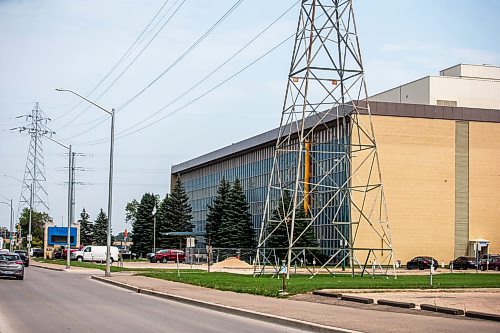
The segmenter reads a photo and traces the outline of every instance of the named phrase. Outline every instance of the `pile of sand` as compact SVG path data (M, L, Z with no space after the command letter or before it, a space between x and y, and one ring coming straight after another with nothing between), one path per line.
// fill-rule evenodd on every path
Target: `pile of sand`
M217 268L238 268L247 269L252 268L254 267L244 261L240 260L236 257L228 257L228 258L220 262L218 262L212 265L212 267Z

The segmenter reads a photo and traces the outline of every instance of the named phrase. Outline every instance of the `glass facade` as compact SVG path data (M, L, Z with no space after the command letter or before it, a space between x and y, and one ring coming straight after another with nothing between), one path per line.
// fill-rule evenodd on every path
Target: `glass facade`
M218 186L223 178L230 182L239 179L250 207L250 212L256 237L258 236L263 217L264 209L273 163L276 141L274 140L248 149L212 160L208 160L198 166L192 166L185 171L181 170L172 174L172 177L180 176L189 197L192 208L194 232L204 232L208 207L216 196ZM311 169L311 183L322 183L310 193L313 213L321 212L320 218L312 225L319 244L328 253L332 252L329 248L338 248L342 237L339 233L339 228L347 240L347 228L338 227L334 228L331 222L346 221L349 217L349 200L342 199L345 194L340 190L331 190L335 188L340 188L346 183L348 171L345 162L345 145L341 145L335 137L335 131L329 128L314 133L310 153L312 162ZM281 177L288 186L293 186L294 182L297 162L297 154L291 149L289 153L280 154L280 163ZM197 247L202 247L206 245L203 237L198 237ZM291 145L296 147L297 143L292 141ZM304 167L301 171L303 177Z

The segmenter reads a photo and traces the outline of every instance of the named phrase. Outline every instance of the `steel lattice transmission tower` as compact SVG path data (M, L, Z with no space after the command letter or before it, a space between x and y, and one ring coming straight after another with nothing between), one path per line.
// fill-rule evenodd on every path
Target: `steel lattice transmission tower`
M32 209L36 211L49 211L48 193L45 187L46 180L42 142L41 138L54 133L47 127L47 123L51 118L46 118L37 101L30 114L17 117L20 118L25 117L28 124L14 129L29 133L31 138L27 157L18 211L25 207L30 207L30 202L32 202Z
M302 0L283 110L258 243L255 271L263 272L266 263L273 263L269 258L270 250L268 245L279 230L286 229L288 241L286 260L289 274L291 262L307 249L298 245L311 227L317 237L323 240L319 247L330 258L320 263L328 270L327 264L350 265L354 275L354 266L359 265L364 273L368 263L375 265L381 269L388 266L394 268L394 260L376 144L372 123L354 14L352 0Z

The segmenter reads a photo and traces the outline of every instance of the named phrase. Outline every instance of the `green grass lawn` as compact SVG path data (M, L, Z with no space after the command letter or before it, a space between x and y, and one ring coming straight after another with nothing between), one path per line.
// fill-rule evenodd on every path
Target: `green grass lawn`
M308 275L292 275L287 282L287 291L290 295L304 293L322 289L411 289L416 288L420 289L461 288L485 288L500 287L500 274L441 274L433 276L433 286L429 286L429 276L400 276L396 279L381 277L357 276L353 278L349 275L336 275L322 274L310 279ZM212 273L191 271L178 277L176 271L155 271L142 272L139 275L196 285L215 289L275 297L279 295L279 291L282 283L281 279L273 278L266 276L255 277L251 276L227 273L213 272Z

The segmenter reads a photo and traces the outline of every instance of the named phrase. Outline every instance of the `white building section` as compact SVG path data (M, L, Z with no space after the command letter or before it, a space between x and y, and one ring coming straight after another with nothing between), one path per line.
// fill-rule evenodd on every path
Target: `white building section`
M491 109L500 109L500 67L488 65L481 65L459 64L441 71L439 76L428 76L375 95L368 98L371 101L446 106Z

